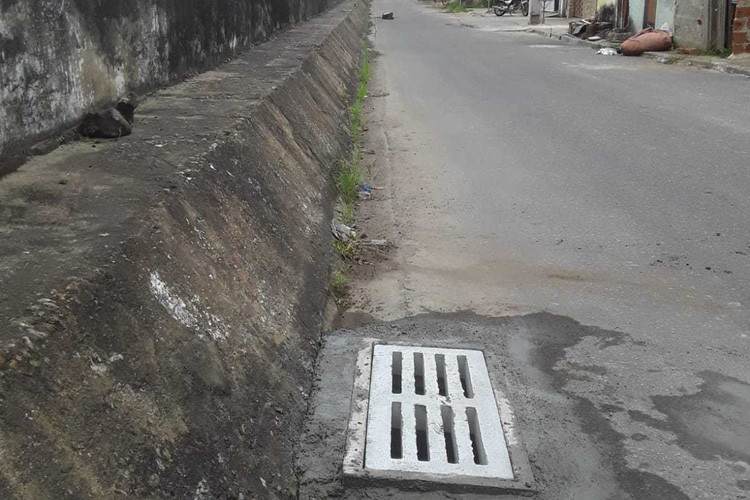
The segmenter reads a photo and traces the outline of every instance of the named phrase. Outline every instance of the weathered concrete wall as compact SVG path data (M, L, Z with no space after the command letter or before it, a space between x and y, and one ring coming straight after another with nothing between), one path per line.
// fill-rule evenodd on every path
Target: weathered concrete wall
M114 101L132 92L141 93L176 81L186 75L211 68L285 25L305 19L324 10L332 0L1 0L0 5L0 175L4 164L17 163L25 147L37 140L72 125L87 111Z
M595 19L597 0L571 0L568 4L568 9L567 16L573 18L579 17L585 19Z
M631 31L637 32L643 29L645 10L645 0L630 0L628 5L629 9L629 27L633 30Z
M597 3L596 0L583 0L583 19L595 19Z
M707 48L709 40L709 19L708 6L709 2L705 0L680 0L675 4L674 15L674 30L673 34L675 42L679 45L703 48Z
M675 0L658 0L657 2L656 17L655 28L660 30L665 23L668 25L670 30L674 30L674 15L676 3Z
M347 104L355 89L363 31L370 21L366 4L347 2L207 73L157 93L139 107L134 135L111 142L82 141L36 157L0 182L0 498L41 499L86 498L255 498L295 496L296 480L292 456L303 419L319 340L320 313L327 296L332 205L331 168L349 149Z
M671 31L674 29L674 16L675 0L657 0L655 28L660 29L665 23L669 25ZM629 3L629 26L636 32L642 30L644 26L645 4L645 0L631 0Z
M597 0L596 11L596 19L600 21L616 23L617 13L617 0Z

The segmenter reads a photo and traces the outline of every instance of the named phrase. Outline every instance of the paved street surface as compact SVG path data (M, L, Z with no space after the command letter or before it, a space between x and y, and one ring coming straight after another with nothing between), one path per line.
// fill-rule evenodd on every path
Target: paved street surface
M390 321L416 315L460 312L484 319L507 317L497 341L519 367L506 391L516 410L542 498L736 499L750 497L750 116L749 81L743 77L659 64L647 59L599 56L589 48L564 45L534 34L488 29L486 23L508 23L506 19L483 18L481 27L468 16L448 15L411 0L375 0L373 44L377 54L367 107L367 144L376 154L364 155L373 185L383 188L358 209L359 226L372 237L386 236L397 245L388 258L362 271L353 284L351 312L342 319L343 327L373 320ZM395 11L395 21L377 19L384 11Z
M458 13L452 15L441 13L443 17L448 17L451 21L456 22L460 25L484 31L495 32L515 32L530 31L530 26L527 18L521 15L519 11L499 17L495 15L493 11L485 8L473 8L464 13ZM557 34L561 34L568 33L568 27L569 23L572 19L558 16L552 12L547 12L547 16L544 24L535 26L536 29L547 31ZM547 7L548 11L552 9L551 3Z

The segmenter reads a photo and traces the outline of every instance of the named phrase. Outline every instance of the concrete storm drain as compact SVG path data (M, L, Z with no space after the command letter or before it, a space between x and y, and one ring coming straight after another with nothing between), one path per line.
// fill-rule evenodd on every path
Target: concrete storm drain
M442 488L452 485L454 489L532 490L533 482L525 452L517 437L511 409L501 392L493 389L483 352L478 350L375 344L360 352L343 472L350 477L361 479L395 480L403 482L433 483Z
M391 470L513 479L513 474L496 404L482 353L478 351L405 347L378 345L374 349L366 443L365 464L368 469Z

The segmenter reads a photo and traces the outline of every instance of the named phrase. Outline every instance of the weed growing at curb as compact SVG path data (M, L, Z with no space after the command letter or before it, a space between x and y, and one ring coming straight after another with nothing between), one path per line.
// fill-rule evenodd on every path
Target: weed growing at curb
M353 161L359 165L359 150L361 135L361 129L362 125L361 118L361 106L367 94L367 87L370 77L370 66L367 48L363 45L362 52L362 59L356 97L350 109L350 129L353 145L354 143Z
M347 294L349 286L349 279L340 268L334 271L331 281L330 289L334 296L339 298L343 297Z
M336 186L344 204L353 203L364 180L359 164L354 161L345 161L340 162L337 177Z
M449 13L457 13L466 12L469 10L467 6L459 1L454 0L445 6L445 11Z
M351 158L340 161L335 176L335 185L343 203L342 218L345 223L350 224L354 222L355 201L365 179L360 167L360 154L362 123L361 112L362 104L367 95L367 88L370 77L370 66L368 50L365 44L363 44L360 71L355 99L350 108L350 133L352 141L352 149ZM330 287L331 291L338 299L347 294L349 279L341 268L334 271ZM334 239L334 247L338 255L345 260L352 260L357 252L356 242L345 243Z
M345 224L349 225L353 224L354 220L354 202L344 203L342 214L342 219Z
M362 124L361 113L361 107L367 93L367 87L370 77L370 66L367 49L363 45L362 54L362 59L356 97L350 108L350 132L353 145L351 159L342 161L339 165L336 177L336 186L345 204L352 203L356 198L359 187L364 183L364 177L360 169L360 148Z
M360 141L361 113L361 101L357 98L350 108L351 118L350 127L350 131L353 143L354 143L355 153Z
M729 49L717 46L716 42L712 41L708 48L698 50L698 55L725 58L732 54L732 50L730 47Z
M347 260L351 260L356 255L357 249L354 242L350 242L346 243L338 240L334 240L334 247L337 253L342 259Z
M370 79L370 65L368 53L367 48L363 46L363 58L361 66L360 75L360 85L364 86L365 92ZM363 100L364 95L360 96Z
M362 59L356 97L350 108L350 131L353 145L351 159L341 161L336 174L336 187L345 205L345 212L350 220L353 220L353 205L361 186L364 182L364 177L360 168L360 150L362 123L361 114L361 105L367 94L367 87L370 77L370 66L367 49L363 45L362 54Z

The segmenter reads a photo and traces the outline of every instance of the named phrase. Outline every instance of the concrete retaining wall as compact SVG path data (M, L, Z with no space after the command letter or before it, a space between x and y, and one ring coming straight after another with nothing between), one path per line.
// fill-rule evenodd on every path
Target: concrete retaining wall
M0 498L45 499L78 498L234 498L294 496L296 485L292 454L305 412L327 289L332 203L331 168L349 149L347 102L354 93L363 33L370 20L366 4L347 2L207 73L156 94L138 109L134 134L114 142L78 142L37 157L0 181Z
M16 164L31 143L71 126L87 111L103 106L132 92L142 93L178 80L186 75L211 68L282 27L323 11L332 2L328 0L106 0L3 0L0 4L0 173Z

